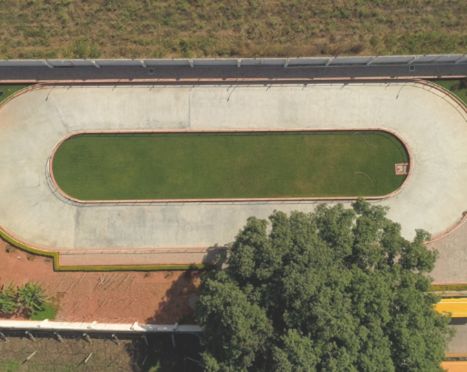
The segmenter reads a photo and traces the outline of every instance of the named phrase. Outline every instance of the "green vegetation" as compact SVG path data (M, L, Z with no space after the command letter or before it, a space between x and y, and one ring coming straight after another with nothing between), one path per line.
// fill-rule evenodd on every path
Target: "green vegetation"
M54 304L50 303L44 303L44 304L42 308L43 309L37 310L31 315L31 320L44 320L46 319L51 320L55 319L57 312L57 308Z
M465 284L434 284L431 286L431 290L436 292L453 291L467 291L467 283Z
M0 103L8 97L10 96L19 90L20 90L28 86L29 85L22 85L18 84L12 85L1 85L0 83Z
M65 193L82 200L142 199L173 198L257 198L385 195L397 189L404 180L405 176L395 176L394 163L407 162L407 154L402 144L393 136L385 132L367 131L346 131L342 132L206 133L84 134L72 137L63 143L56 152L53 164L53 172L58 184Z
M421 0L409 2L401 0L352 0L336 2L328 1L279 0L275 1L183 0L108 0L102 1L68 0L52 1L38 0L30 1L2 0L0 8L0 58L57 58L136 57L279 56L357 54L384 54L464 53L467 47L467 30L462 16L467 12L466 2L462 0Z
M460 100L462 100L467 106L467 79L456 79L452 80L437 80L434 82L451 91L453 93L458 96Z
M0 314L5 316L22 315L34 320L53 319L56 313L56 309L54 305L47 303L47 299L41 286L36 283L26 283L25 285L17 288L11 285L3 286L0 291Z
M0 292L0 313L9 315L15 313L19 307L17 299L17 289L11 285L6 285L8 286L3 286Z
M18 288L17 294L17 298L18 302L21 312L26 314L30 316L32 314L42 310L45 302L45 295L43 290L39 284L35 283L27 283L22 287Z
M199 323L205 330L203 337L205 348L202 356L206 371L439 371L449 333L448 318L435 312L434 307L439 298L430 292L431 281L428 276L434 265L436 253L427 249L425 243L430 234L419 230L412 242L400 236L401 226L387 219L385 208L359 200L353 204L353 209L345 209L341 204L332 207L321 205L312 213L292 212L289 216L282 212L274 212L268 221L251 217L236 238L226 258L220 259L216 268L203 274L197 312Z
M0 370L7 372L12 372L19 371L21 367L21 363L17 361L11 360L7 360L3 361L0 361Z

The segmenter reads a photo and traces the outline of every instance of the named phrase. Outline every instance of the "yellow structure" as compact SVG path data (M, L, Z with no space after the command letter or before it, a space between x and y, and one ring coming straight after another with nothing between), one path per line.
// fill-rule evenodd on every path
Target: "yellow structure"
M445 361L441 363L441 368L448 372L463 372L467 371L467 361Z
M467 318L467 298L443 298L440 302L435 305L435 310L442 313L449 315L453 318Z

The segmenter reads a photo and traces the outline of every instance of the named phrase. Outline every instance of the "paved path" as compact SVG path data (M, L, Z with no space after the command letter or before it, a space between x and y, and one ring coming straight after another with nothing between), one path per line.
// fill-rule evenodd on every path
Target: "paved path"
M447 351L448 354L460 354L467 355L467 318L457 319L452 320L450 326L454 329L455 333L454 337L450 341L448 344Z
M417 83L347 84L226 86L149 86L51 87L33 90L14 99L0 109L0 226L25 241L47 249L73 253L73 263L79 262L89 250L113 255L114 250L139 249L139 258L133 258L132 263L162 259L151 255L152 250L171 248L211 247L232 241L248 216L267 217L274 209L312 211L318 202L218 203L177 203L167 204L82 206L71 203L56 194L47 179L47 164L53 148L63 137L75 131L109 129L180 129L193 130L210 129L369 128L381 127L394 131L409 144L413 157L412 172L400 194L379 203L391 207L389 216L402 224L404 236L412 239L415 228L423 228L436 234L456 223L467 208L467 115L457 103L437 89ZM203 254L198 252L186 256L187 261L199 262Z
M435 264L435 268L430 274L433 278L435 283L441 284L460 283L467 283L467 219L461 226L444 238L430 243L430 246L434 248L438 251L438 258Z

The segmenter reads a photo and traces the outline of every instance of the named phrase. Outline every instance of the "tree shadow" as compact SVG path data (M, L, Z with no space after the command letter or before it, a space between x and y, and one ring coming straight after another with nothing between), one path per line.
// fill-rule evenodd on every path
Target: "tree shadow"
M139 337L133 340L133 342L126 347L126 351L130 356L132 361L131 370L135 372L149 371L192 372L201 372L203 369L200 363L201 346L199 336L194 334L152 334L145 337Z
M200 356L200 344L199 335L195 334L169 333L148 334L144 336L135 338L126 348L132 362L131 368L133 372L148 371L203 371L199 364ZM168 278L172 277L176 278L166 292L165 296L152 316L146 319L146 323L171 325L175 323L182 324L195 324L194 308L197 297L200 272L195 270L184 271L178 278L174 272L166 272Z
M202 350L199 334L163 334L159 333L136 338L126 349L132 360L132 370L136 372L153 370L158 371L202 371L200 354ZM195 309L199 291L201 271L194 268L184 272L175 279L152 316L146 319L146 323L159 324L195 324ZM226 257L226 248L215 246L209 248L203 262L208 270L211 267L220 267L224 264ZM175 272L166 272L167 277L176 276Z
M186 271L173 282L171 286L167 291L163 300L159 304L153 316L147 319L145 323L160 324L191 324L195 323L195 319L194 312L199 290L201 270L191 269ZM208 270L209 267L222 266L226 258L226 248L214 246L208 249L203 262ZM166 275L170 277L174 273L168 272Z
M209 248L208 249L204 258L203 263L208 267L217 267L219 268L223 266L226 261L227 257L227 247L214 246Z
M163 300L159 302L158 307L153 315L146 320L146 323L158 324L191 323L195 322L194 315L194 308L198 293L199 278L200 274L199 271L186 271L173 282L171 286L166 292ZM168 273L166 274L169 278L176 273Z

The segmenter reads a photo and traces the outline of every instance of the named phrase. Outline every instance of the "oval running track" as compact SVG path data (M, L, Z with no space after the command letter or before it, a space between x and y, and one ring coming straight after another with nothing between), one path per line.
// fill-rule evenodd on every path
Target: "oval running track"
M20 94L0 107L0 227L19 240L37 248L61 252L62 264L107 264L184 263L201 262L207 248L231 242L249 216L267 217L274 209L310 211L321 201L303 201L162 203L82 205L66 199L55 189L49 174L49 161L54 148L64 138L79 131L120 130L190 130L355 129L378 128L394 132L407 144L412 156L410 174L400 191L387 199L372 202L391 207L389 217L402 224L403 235L410 239L418 227L437 235L458 223L467 207L467 115L464 107L443 91L427 84L412 82L386 83L337 83L277 85L109 86L55 86L34 88Z

